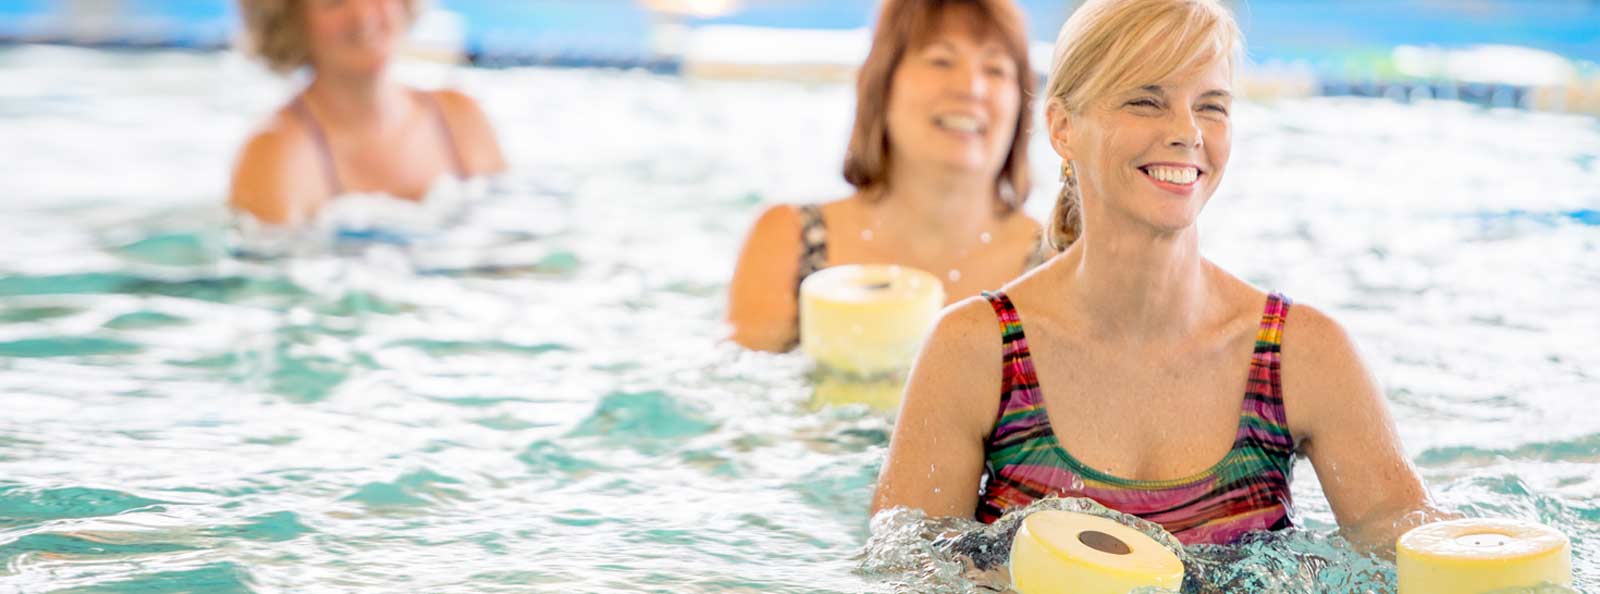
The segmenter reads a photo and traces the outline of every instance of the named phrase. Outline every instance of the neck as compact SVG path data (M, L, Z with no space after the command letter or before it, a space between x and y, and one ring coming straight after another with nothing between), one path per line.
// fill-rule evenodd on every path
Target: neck
M318 110L324 113L329 125L361 127L382 127L383 123L396 121L405 111L408 101L404 87L391 81L385 74L381 73L371 76L327 76L319 73L315 75L305 94Z
M993 176L954 171L946 167L906 165L892 167L887 181L881 188L887 194L881 208L896 215L908 229L917 229L917 235L939 240L969 234L989 226L995 217L996 189Z
M1069 297L1084 306L1089 324L1096 335L1131 341L1162 340L1196 335L1208 321L1212 290L1207 273L1209 265L1199 253L1197 228L1194 224L1177 231L1162 231L1128 220L1117 221L1102 212L1085 212L1084 233L1074 244L1064 259L1065 269L1070 276Z

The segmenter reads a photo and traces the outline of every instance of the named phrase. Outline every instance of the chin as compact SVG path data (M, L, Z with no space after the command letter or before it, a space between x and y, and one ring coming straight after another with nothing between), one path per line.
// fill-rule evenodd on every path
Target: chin
M345 71L354 75L376 75L382 73L389 65L392 61L391 56L386 55L384 56L374 56L351 60L346 63Z
M975 175L982 174L997 175L1003 161L995 162L990 156L959 153L947 156L939 161L951 170L957 170Z
M1175 209L1170 211L1153 213L1152 217L1147 219L1151 226L1166 232L1178 232L1192 227L1196 224L1199 212L1185 208L1180 211Z

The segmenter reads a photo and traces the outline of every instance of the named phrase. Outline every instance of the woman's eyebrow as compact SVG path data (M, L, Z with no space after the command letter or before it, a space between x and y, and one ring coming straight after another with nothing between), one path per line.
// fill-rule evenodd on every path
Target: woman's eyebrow
M1213 89L1205 92L1200 95L1201 99L1221 98L1226 99L1231 99L1232 95L1229 91L1222 89ZM1165 96L1165 89L1160 85L1153 84L1143 86L1138 89L1141 91L1163 96Z

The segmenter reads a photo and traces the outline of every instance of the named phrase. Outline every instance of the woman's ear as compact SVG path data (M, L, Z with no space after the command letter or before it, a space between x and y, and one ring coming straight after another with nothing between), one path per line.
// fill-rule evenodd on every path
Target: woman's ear
M1073 156L1069 141L1072 128L1072 115L1058 99L1053 98L1048 101L1046 114L1050 144L1058 155L1065 160L1072 160Z

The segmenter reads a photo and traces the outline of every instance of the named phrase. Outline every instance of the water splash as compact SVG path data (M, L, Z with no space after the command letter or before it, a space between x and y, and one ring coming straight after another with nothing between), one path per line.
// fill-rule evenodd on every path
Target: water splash
M989 526L965 518L929 518L922 511L903 508L884 510L873 518L871 536L858 557L857 573L895 592L929 592L945 594L1010 591L1008 564L1012 539L1023 518L1042 510L1062 510L1105 517L1139 530L1178 555L1185 567L1183 594L1270 592L1275 594L1376 593L1393 592L1398 583L1394 563L1356 550L1336 533L1296 529L1253 533L1230 545L1181 545L1177 539L1153 523L1103 507L1091 500L1047 498L1013 511ZM1576 593L1561 586L1547 585L1517 592Z
M1010 578L1007 568L1012 541L1023 520L1033 513L1049 510L1076 512L1110 519L1131 527L1184 558L1186 553L1178 540L1154 523L1109 509L1089 499L1077 498L1046 498L1009 512L990 525L963 518L930 518L921 511L901 507L880 511L872 520L870 537L859 557L858 573L867 578L888 583L894 591L936 592L942 594L959 594L1009 590Z

